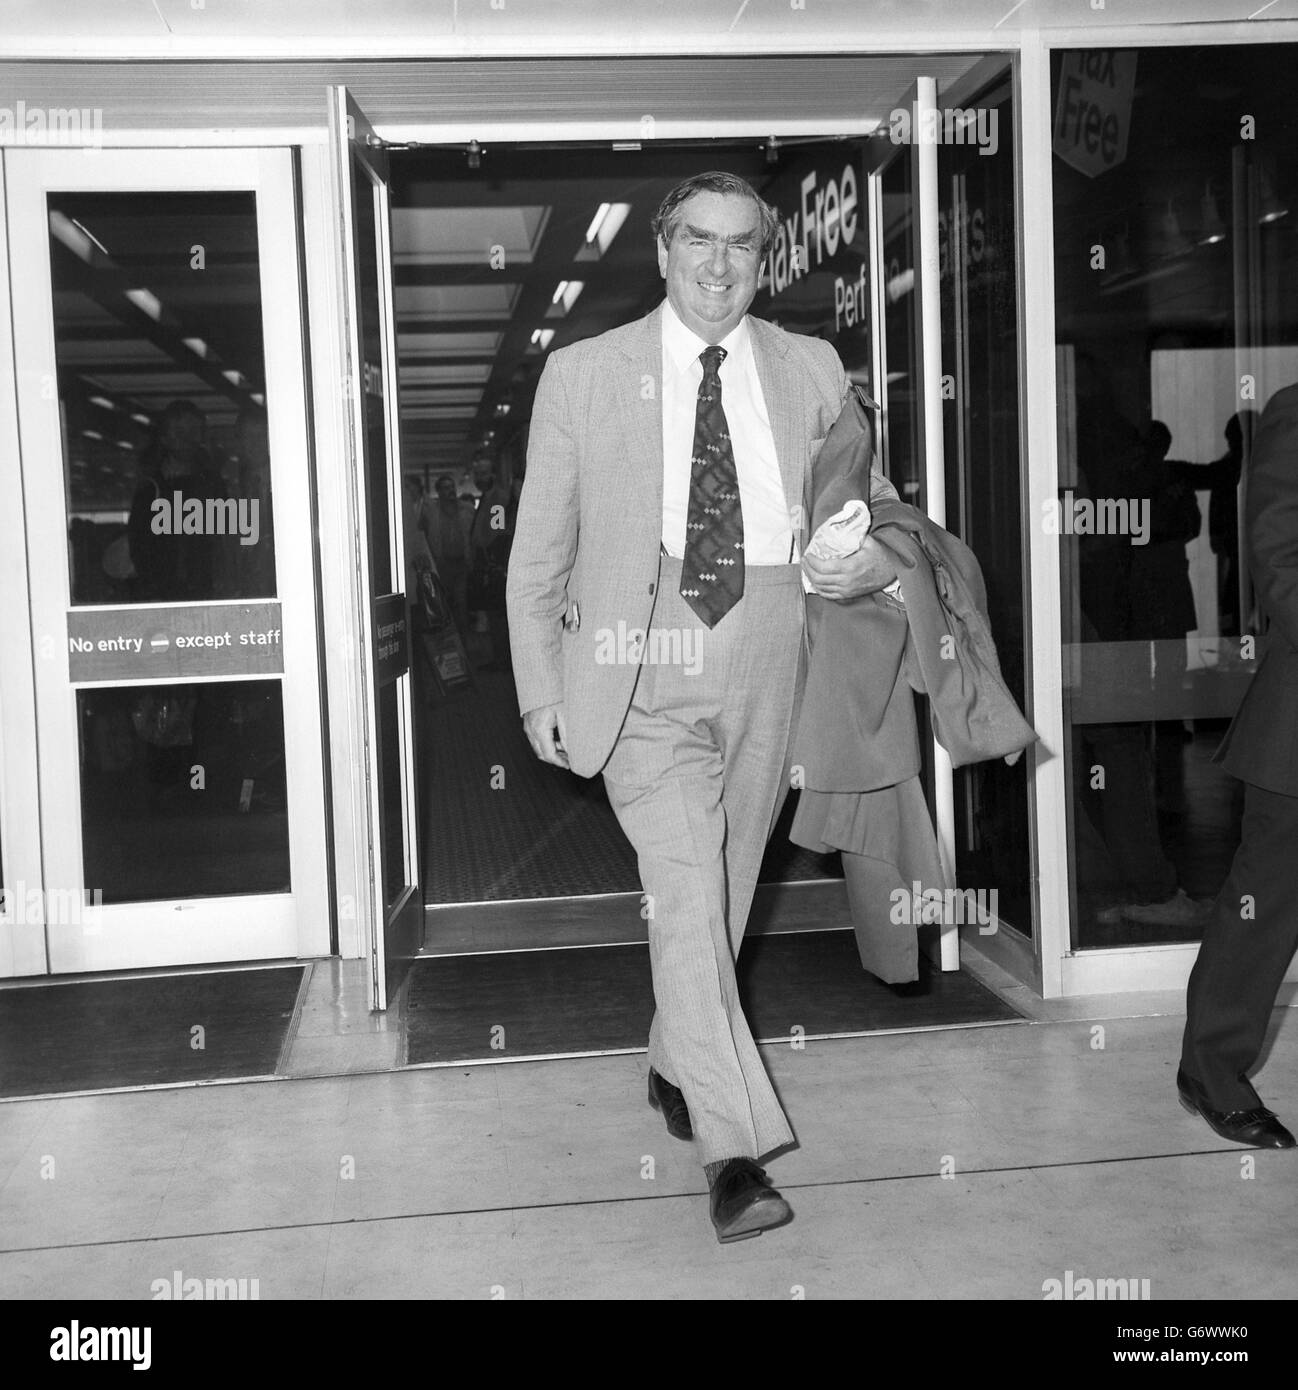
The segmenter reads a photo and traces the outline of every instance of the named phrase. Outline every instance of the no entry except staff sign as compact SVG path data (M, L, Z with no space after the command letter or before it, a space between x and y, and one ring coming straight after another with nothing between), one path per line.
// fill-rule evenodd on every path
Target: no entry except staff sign
M69 678L73 682L120 680L148 681L207 676L275 675L284 672L281 605L274 601L247 604L71 610L68 615Z

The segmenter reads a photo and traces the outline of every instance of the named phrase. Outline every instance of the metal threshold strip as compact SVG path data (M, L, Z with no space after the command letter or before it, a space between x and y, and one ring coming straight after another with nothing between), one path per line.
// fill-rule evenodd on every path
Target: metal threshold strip
M629 1048L613 1048L598 1050L530 1054L457 1060L407 1063L397 1070L408 1071L461 1068L531 1062L573 1060L611 1056L645 1054L648 1048L642 1046ZM911 1027L861 1030L830 1033L807 1034L800 1042L835 1041L919 1033L1013 1026L1033 1023L1029 1018L1022 1018L918 1025ZM756 1039L759 1046L788 1046L791 1040L786 1036Z

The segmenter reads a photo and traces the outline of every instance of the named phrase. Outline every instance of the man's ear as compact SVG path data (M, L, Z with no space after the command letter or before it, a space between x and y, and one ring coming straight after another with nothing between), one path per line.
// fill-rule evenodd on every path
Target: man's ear
M660 235L657 239L658 264L661 278L666 278L669 249L667 243Z

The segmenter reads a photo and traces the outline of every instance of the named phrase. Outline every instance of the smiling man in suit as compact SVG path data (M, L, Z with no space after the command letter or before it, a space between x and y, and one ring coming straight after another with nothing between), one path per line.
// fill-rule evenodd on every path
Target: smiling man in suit
M804 603L798 555L810 463L846 399L847 379L833 347L748 317L777 216L742 179L722 172L687 179L666 195L653 224L667 301L643 319L555 352L538 385L507 587L515 676L527 737L538 758L588 777L602 772L613 809L637 854L646 907L656 1012L649 1038L649 1099L675 1137L696 1139L709 1185L711 1220L723 1244L786 1222L792 1212L755 1160L794 1140L737 999L734 969L764 848L785 793L785 760L801 672ZM851 558L806 565L817 592L840 600L882 588L896 577L886 550L872 542ZM876 472L872 496L897 495Z

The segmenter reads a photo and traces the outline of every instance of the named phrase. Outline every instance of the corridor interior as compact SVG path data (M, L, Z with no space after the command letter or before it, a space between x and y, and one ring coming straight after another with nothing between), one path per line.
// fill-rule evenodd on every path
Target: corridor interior
M420 479L427 509L434 508L438 479L451 478L465 523L479 494L473 460L486 458L512 503L524 477L531 402L547 352L644 315L663 297L649 221L668 188L689 174L715 167L729 168L762 187L780 172L758 142L701 142L640 152L575 146L541 149L512 146L487 149L474 169L460 150L419 151L393 157L393 251L401 399L403 473ZM640 892L633 853L612 816L600 779L580 779L538 763L522 736L502 615L472 608L457 627L473 678L458 687L437 681L434 645L416 636L414 663L422 721L419 739L425 900L430 904L490 904ZM791 805L770 846L761 879L766 883L824 882L841 874L833 860L793 847L785 836Z

